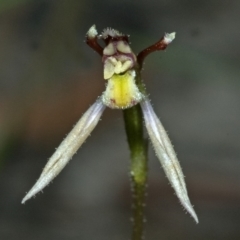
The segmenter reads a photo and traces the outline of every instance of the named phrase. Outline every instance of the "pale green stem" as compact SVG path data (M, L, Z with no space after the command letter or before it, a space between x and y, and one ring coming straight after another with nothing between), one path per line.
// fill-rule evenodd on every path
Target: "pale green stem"
M131 154L131 159L130 170L132 185L132 194L133 204L132 208L133 214L133 219L132 240L139 240L143 239L144 225L143 227L144 221L144 211L146 190L147 170L147 141L144 137L143 130L143 123L142 112L139 104L131 108L124 110L124 119L128 142Z

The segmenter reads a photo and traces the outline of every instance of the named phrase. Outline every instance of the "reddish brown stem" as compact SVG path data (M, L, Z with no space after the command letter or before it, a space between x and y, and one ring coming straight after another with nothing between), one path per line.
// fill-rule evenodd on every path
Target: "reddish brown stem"
M155 51L165 50L168 45L168 44L164 39L164 37L162 37L159 41L152 45L146 48L140 52L137 56L137 61L141 70L143 63L143 62L147 56L151 53Z
M103 47L100 46L98 42L96 37L94 38L92 38L86 37L86 43L95 51L101 56L103 55Z

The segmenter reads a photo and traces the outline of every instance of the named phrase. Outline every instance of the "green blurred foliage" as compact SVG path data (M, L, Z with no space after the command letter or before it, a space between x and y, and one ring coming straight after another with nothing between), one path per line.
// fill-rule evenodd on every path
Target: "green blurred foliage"
M15 7L17 6L31 1L32 0L0 0L0 13L10 9L10 8Z

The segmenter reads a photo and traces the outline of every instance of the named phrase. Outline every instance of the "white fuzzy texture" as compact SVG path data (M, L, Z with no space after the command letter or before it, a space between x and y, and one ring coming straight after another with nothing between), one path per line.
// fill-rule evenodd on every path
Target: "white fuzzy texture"
M190 202L187 191L185 183L183 174L175 152L166 132L160 121L156 115L148 99L146 97L141 103L142 109L147 130L153 145L156 154L164 170L164 171L181 203L184 207L191 215L198 224L198 218Z
M123 36L124 35L117 30L111 28L107 28L105 29L104 29L101 35L103 39L104 38L105 39L110 36L111 37Z
M35 184L27 194L21 202L24 203L48 185L62 170L71 159L72 157L90 134L97 124L105 108L105 104L104 106L100 97L89 109L88 109L77 123L72 130L62 142L55 152L49 160L44 168L42 173L39 178Z
M94 25L88 30L87 35L87 36L89 39L93 39L97 37L98 33L96 29L96 26Z
M175 38L176 33L175 32L168 34L167 32L164 37L164 41L166 44L170 44Z

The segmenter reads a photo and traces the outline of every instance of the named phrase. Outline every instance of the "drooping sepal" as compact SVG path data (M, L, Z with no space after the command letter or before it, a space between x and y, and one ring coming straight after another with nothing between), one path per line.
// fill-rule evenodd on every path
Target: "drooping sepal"
M71 159L72 157L81 146L100 120L100 118L106 106L102 102L101 97L87 110L77 123L72 130L62 142L55 152L49 160L43 170L39 178L35 184L23 199L21 203L24 203L48 185L62 170Z
M170 140L163 126L158 118L155 113L148 99L146 97L141 103L144 118L147 130L152 143L156 154L163 168L165 173L173 188L177 196L184 207L187 210L198 224L198 218L189 199L187 191L183 173L176 155Z

